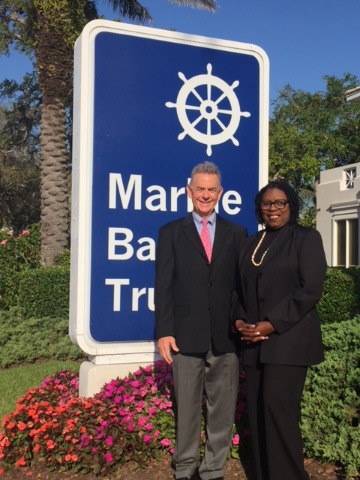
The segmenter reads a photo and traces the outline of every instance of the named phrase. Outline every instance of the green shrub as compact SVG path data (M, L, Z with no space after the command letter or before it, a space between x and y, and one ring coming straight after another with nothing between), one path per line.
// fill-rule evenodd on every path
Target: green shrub
M355 283L355 288L356 306L356 310L355 314L360 314L360 268L359 266L357 267L352 267L345 271L353 278L353 279Z
M331 323L335 323L350 319L356 313L358 301L358 294L356 288L356 281L353 275L350 275L348 270L331 267L327 269L323 293L322 297L318 305L318 312L319 312L322 324Z
M69 310L69 295L70 273L68 268L59 266L53 267L42 267L37 269L29 270L23 274L19 287L18 303L25 317L63 317L68 318Z
M0 368L4 368L25 363L32 363L38 360L54 359L63 360L85 358L85 354L79 348L72 344L68 334L68 318L52 318L48 317L38 318L24 318L18 308L13 308L8 311L0 311Z
M352 319L335 324L330 324L322 326L325 349L325 361L321 364L310 369L307 378L303 400L302 421L302 428L306 453L309 458L319 458L328 462L341 464L349 477L359 475L360 453L359 409L360 377L360 331L359 327L360 315Z
M34 225L25 230L23 230L17 238L13 236L12 231L4 229L0 231L0 309L8 309L17 304L19 285L22 277L22 273L30 269L39 267L40 263L40 237L38 225Z
M56 258L56 265L70 268L70 250L66 250Z

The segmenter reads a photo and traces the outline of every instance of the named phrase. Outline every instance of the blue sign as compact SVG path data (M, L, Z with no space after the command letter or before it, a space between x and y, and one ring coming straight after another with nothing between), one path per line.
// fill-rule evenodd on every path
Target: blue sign
M154 263L158 228L167 222L185 215L192 210L191 202L187 199L185 190L192 168L198 163L208 160L214 162L222 171L224 192L217 209L222 216L246 226L251 233L258 229L253 206L254 196L267 177L268 63L266 55L260 48L249 45L106 21L95 21L88 24L75 47L75 95L72 222L71 338L90 354L123 352L123 342L131 342L132 348L141 350L146 342L154 342Z

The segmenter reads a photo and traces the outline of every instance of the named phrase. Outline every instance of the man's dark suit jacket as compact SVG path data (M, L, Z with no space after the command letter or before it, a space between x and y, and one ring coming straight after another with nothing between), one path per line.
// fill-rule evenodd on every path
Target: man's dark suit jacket
M315 307L321 296L327 267L321 236L318 231L297 225L287 225L281 230L265 256L262 264L258 269L256 285L260 320L268 319L276 331L260 344L260 359L262 363L306 366L319 363L324 359L319 316ZM240 260L242 267L250 258L262 234L260 232L246 240ZM247 317L244 293L240 290L240 296L242 300L242 308L234 313L234 318L244 318L250 323L257 323ZM245 365L251 363L253 346L244 345L244 359ZM242 276L242 282L247 281Z
M209 264L192 216L190 213L187 217L169 223L160 228L156 257L155 305L156 337L174 336L181 353L207 353L212 341L216 351L223 353L234 352L236 349L237 335L230 330L231 300L235 282L235 276L241 244L246 235L246 230L242 227L217 216L211 264Z

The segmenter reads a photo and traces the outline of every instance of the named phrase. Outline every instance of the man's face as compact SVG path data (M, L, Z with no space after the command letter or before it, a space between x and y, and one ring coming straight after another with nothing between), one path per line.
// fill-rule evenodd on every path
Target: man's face
M191 198L194 208L194 210L200 217L205 218L209 217L214 210L222 194L222 188L220 187L218 175L214 174L199 173L194 176L191 184L187 186L187 191L189 198Z

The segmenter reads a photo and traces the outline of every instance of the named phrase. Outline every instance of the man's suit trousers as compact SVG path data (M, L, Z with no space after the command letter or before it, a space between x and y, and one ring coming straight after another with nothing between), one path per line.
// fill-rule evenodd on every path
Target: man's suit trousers
M177 407L177 428L175 450L173 458L176 470L176 478L191 476L198 466L202 407L204 397L206 404L206 424L208 441L204 456L199 469L200 476L204 480L221 477L224 475L225 462L229 451L234 421L239 379L239 359L235 353L216 354L210 349L207 353L190 355L178 354L174 355L173 369L174 383Z

